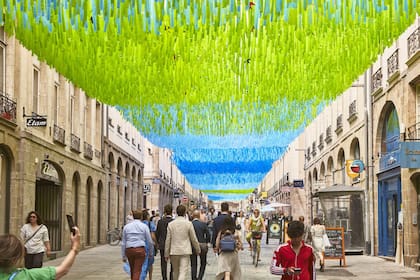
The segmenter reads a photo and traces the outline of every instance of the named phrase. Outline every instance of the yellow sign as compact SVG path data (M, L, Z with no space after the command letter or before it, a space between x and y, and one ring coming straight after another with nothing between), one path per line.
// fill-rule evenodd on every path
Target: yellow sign
M261 192L261 198L267 198L268 197L268 193L266 192Z
M355 178L359 176L359 173L356 173L351 170L351 166L354 160L346 160L346 171L347 175L351 178Z

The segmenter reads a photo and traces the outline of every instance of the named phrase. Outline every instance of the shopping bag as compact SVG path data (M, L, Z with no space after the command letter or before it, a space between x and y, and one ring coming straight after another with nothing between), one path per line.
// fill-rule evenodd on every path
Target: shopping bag
M130 275L130 266L128 261L124 262L123 266L123 270L129 275Z
M327 234L325 232L323 235L323 241L324 247L331 247L331 243L330 242Z

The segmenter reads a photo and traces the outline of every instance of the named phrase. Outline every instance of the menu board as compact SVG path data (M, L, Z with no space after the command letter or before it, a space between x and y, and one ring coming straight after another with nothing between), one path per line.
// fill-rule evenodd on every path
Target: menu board
M326 228L326 233L329 239L331 246L327 247L325 247L324 258L327 259L339 259L340 261L340 267L342 264L342 260L345 267L346 266L345 257L344 235L344 230L343 226L338 228Z

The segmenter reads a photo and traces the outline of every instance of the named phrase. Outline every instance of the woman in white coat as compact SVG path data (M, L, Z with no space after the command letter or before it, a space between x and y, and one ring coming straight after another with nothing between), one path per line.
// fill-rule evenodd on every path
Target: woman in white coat
M311 232L312 241L312 245L314 249L314 252L316 256L320 263L320 271L323 272L324 270L324 256L325 246L323 238L323 236L326 232L325 226L320 224L320 219L318 218L314 218L313 223L310 230Z

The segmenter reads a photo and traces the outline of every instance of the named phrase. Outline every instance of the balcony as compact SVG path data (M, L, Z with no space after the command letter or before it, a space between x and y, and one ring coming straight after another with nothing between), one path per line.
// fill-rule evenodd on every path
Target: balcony
M71 144L70 149L75 152L78 153L82 152L80 150L80 138L76 136L76 135L72 133L71 136Z
M8 95L0 91L0 118L16 124L16 102L9 98Z
M86 142L84 142L84 157L90 160L94 159L93 158L93 152L92 145Z
M408 60L406 63L408 66L414 63L420 55L420 27L419 27L408 37L407 42Z
M60 144L65 145L65 131L64 129L60 127L55 124L54 123L53 140L56 142Z
M355 99L354 102L353 100L349 106L349 116L347 120L350 124L351 123L357 119L357 104Z
M324 138L323 134L320 134L319 139L319 143L318 148L320 151L323 150L324 146Z
M382 70L380 67L372 76L372 86L371 90L373 95L375 95L383 91L382 82Z
M341 114L337 117L336 122L336 129L335 131L337 135L341 133L343 131L343 127L342 114Z
M404 138L404 141L420 141L420 123L416 123L415 125L408 127Z
M332 127L331 125L327 127L326 132L325 142L328 144L329 143L332 141Z
M399 66L398 53L398 49L388 58L387 62L388 74L388 82L390 83L396 79L399 75Z

